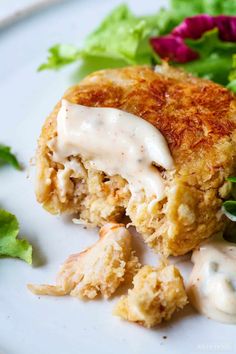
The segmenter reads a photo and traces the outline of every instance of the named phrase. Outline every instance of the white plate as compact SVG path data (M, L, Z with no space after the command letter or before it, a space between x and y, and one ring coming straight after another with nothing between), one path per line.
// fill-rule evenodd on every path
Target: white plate
M197 314L189 307L175 316L172 321L152 330L147 330L139 326L122 321L111 314L116 298L106 302L100 301L83 302L70 297L58 298L33 296L26 288L27 283L53 282L59 266L68 255L79 251L97 239L96 231L88 231L79 226L73 225L70 221L49 215L35 200L33 182L33 168L29 169L31 177L27 178L30 158L34 155L36 141L45 118L67 87L75 81L74 75L75 65L60 72L49 72L37 73L36 68L45 58L47 48L57 42L78 43L96 26L107 12L121 1L115 0L83 0L79 1L69 1L34 16L1 32L0 41L0 141L12 146L26 167L25 172L17 172L7 167L0 170L0 205L17 215L21 224L21 235L26 235L35 247L33 268L20 260L4 258L0 260L0 354L87 354L91 353L104 354L118 354L191 353L232 353L236 352L235 341L235 327L211 321ZM128 4L139 14L150 13L165 2L129 0ZM153 264L157 263L155 255L143 257ZM182 262L179 267L187 273L187 262Z

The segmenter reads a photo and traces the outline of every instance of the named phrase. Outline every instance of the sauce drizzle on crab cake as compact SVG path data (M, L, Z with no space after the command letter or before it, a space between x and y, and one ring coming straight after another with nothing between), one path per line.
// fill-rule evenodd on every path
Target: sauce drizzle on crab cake
M68 157L80 155L93 168L103 172L109 176L119 175L126 180L133 198L143 190L147 196L154 197L157 202L165 197L165 190L164 181L154 164L166 169L173 169L173 161L170 154L167 143L161 133L148 122L127 112L111 108L89 107L73 104L63 99L57 118L57 137L50 145L54 149L53 160L64 165L68 162ZM59 176L60 185L63 186L62 190L63 196L67 192L66 188L67 184L64 177L67 170L65 167L64 174ZM121 121L124 125L121 129Z

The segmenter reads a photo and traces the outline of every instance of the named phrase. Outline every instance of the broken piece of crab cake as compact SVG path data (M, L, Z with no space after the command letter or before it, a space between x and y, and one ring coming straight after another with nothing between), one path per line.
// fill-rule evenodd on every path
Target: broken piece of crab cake
M131 322L136 322L148 328L152 327L164 321L170 320L174 312L183 308L188 302L182 277L178 269L173 265L168 265L163 263L157 268L146 265L141 268L133 278L133 287L128 290L128 294L121 297L114 309L113 314Z
M60 296L69 294L82 299L92 299L100 294L105 298L109 298L117 289L121 283L129 284L141 266L137 257L132 249L131 235L123 224L110 223L105 225L100 229L99 236L99 240L93 245L89 247L82 252L71 255L64 263L61 267L60 271L57 276L56 285L45 285L47 284L38 285L28 284L28 288L34 293L40 295L51 295Z
M155 69L145 66L139 66L95 72L67 91L47 119L38 142L37 157L37 199L50 213L76 213L79 219L91 224L100 226L108 222L117 222L126 214L148 245L165 255L182 255L196 247L201 241L224 229L226 220L220 211L223 198L228 190L226 178L236 172L236 106L235 96L225 88L210 81L197 78L163 64Z

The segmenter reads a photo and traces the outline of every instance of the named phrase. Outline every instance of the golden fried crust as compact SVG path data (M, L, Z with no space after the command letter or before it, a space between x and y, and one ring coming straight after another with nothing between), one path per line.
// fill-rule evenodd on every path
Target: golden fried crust
M219 213L222 201L222 196L219 192L224 184L226 177L236 172L236 103L235 96L225 88L210 81L196 78L183 72L164 65L158 68L158 73L149 67L141 66L95 72L65 93L64 98L73 103L89 106L117 108L139 116L152 124L161 131L168 143L175 165L175 172L162 172L167 184L167 198L159 209L159 215L148 217L145 205L142 214L138 215L136 206L129 209L129 214L138 231L146 235L145 240L149 245L166 254L178 255L187 252L197 246L202 240L223 229L226 221ZM49 149L46 144L56 135L56 118L60 105L60 101L52 113L45 122L39 142L37 157L38 178L37 195L38 201L52 212L71 212L78 211L78 202L64 204L59 201L55 191L56 170L48 155ZM109 204L114 220L118 220L119 211ZM119 204L121 209L127 205L127 195ZM91 219L89 213L83 212L87 220ZM103 220L97 218L96 224L104 224ZM112 221L111 217L104 221ZM101 201L107 203L108 199Z
M81 105L103 107L111 107L121 109L141 117L156 127L166 138L172 153L177 159L180 152L194 152L198 149L203 147L207 149L224 136L229 136L236 127L236 120L232 115L235 110L235 99L232 93L225 88L210 81L194 78L190 76L178 74L168 76L156 73L150 67L129 67L122 69L100 71L89 76L78 85L69 90L65 96L68 100Z
M230 136L236 128L236 103L235 96L227 89L208 80L199 79L172 69L161 74L153 71L150 67L142 66L138 67L130 67L119 69L105 70L93 73L86 78L79 84L69 89L64 96L70 102L87 106L100 107L111 107L120 109L136 115L144 119L159 129L166 139L177 166L187 159L194 158L194 154L204 150L205 154L219 139ZM52 130L51 125L55 125L55 118L60 106L60 102L51 115L45 127L48 135Z

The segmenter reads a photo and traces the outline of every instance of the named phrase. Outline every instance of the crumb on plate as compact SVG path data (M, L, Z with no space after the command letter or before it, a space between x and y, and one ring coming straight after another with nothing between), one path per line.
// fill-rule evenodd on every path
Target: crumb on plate
M148 265L143 266L134 277L133 282L133 288L128 290L128 295L122 296L115 308L113 314L132 322L136 322L148 328L152 327L160 323L164 320L169 320L174 312L178 309L182 309L187 304L187 296L185 291L182 277L179 271L175 266L162 264L159 268L155 268Z

